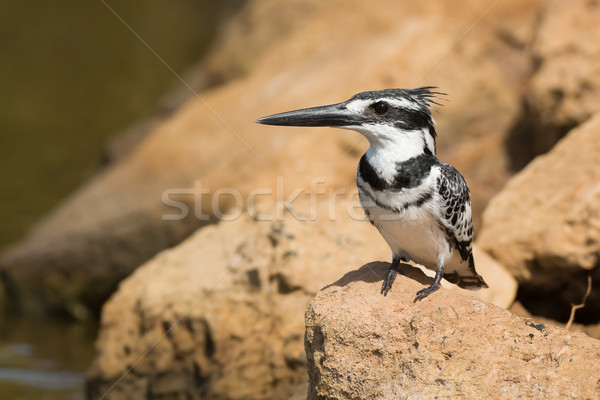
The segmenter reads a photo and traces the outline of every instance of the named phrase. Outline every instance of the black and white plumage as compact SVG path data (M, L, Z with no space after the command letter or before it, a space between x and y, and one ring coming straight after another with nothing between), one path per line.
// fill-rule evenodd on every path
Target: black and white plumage
M475 269L472 252L473 233L469 190L463 176L453 167L436 159L436 133L430 108L443 93L435 92L433 86L413 89L390 89L360 93L342 103L287 112L261 118L257 122L270 125L301 126L330 126L358 131L368 139L370 146L358 164L357 183L361 203L369 220L379 231L393 252L393 260L384 280L381 291L386 296L394 281L400 261L412 260L436 272L433 285L418 292L415 301L422 299L439 288L442 277L466 289L477 289L488 286Z

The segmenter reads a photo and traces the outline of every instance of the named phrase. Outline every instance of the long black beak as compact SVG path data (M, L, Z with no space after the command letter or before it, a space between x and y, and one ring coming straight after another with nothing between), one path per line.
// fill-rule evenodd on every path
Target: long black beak
M295 126L299 126L316 127L320 126L339 127L347 127L359 125L364 121L364 117L349 110L345 106L345 102L331 105L308 108L266 116L255 121L258 123L268 125Z

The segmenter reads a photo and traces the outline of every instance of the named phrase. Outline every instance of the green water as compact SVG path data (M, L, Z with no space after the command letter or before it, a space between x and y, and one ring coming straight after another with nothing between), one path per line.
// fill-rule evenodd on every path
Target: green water
M124 25L100 0L15 1L0 0L0 250L21 237L31 225L97 170L107 138L125 129L147 113L169 86L178 83L172 74ZM213 36L218 19L214 15L220 2L183 0L171 1L104 0L176 71L181 73L202 55Z
M88 367L93 355L93 342L95 334L95 327L58 322L53 320L45 320L13 318L0 321L0 399L45 399L49 400L68 399L76 400L84 399L85 371Z
M12 1L0 0L0 250L21 237L44 214L98 170L108 138L127 128L150 111L167 88L180 84L173 75L100 0ZM92 359L95 327L68 324L57 321L0 317L0 399L83 399L84 372ZM219 19L214 16L223 12L224 2L182 0L172 1L105 0L107 4L177 72L181 73L201 57L214 36Z

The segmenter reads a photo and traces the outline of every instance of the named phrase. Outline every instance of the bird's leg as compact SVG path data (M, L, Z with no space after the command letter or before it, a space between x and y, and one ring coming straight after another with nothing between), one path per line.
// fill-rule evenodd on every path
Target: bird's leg
M443 262L441 259L438 264L438 268L435 275L433 283L428 287L424 289L418 291L416 296L414 302L421 300L426 297L430 294L436 291L440 288L440 283L442 278L444 274L444 267Z
M382 286L381 290L381 294L387 296L388 291L390 290L395 280L398 273L398 266L401 261L409 261L405 257L401 257L395 254L394 253L392 262L386 273Z

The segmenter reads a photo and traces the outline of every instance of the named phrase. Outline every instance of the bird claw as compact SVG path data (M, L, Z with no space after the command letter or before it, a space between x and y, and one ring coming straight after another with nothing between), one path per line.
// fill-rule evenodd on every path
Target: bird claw
M438 290L440 286L438 285L440 284L434 284L426 288L419 290L413 302L414 303L423 299L432 293Z
M382 285L381 292L384 296L387 296L388 291L390 290L395 280L398 273L398 271L392 266L390 266L387 271Z

